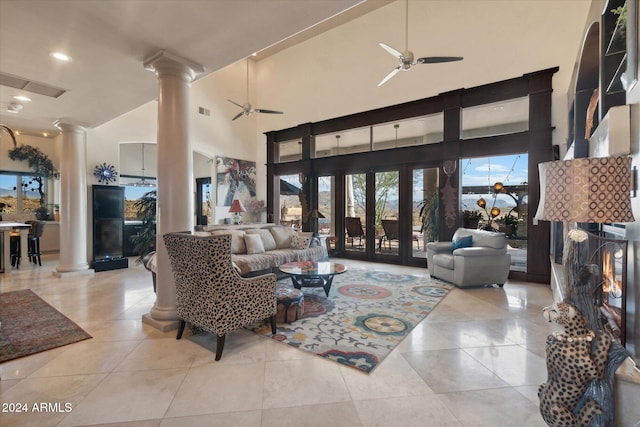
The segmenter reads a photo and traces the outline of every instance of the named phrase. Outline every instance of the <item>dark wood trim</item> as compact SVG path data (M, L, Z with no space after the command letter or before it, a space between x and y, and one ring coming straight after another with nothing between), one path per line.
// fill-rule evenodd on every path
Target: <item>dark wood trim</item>
M558 70L557 66L513 78L466 89L460 89L443 93L436 96L330 119L319 122L302 124L291 128L267 132L267 179L274 184L267 191L278 192L277 176L303 172L317 185L317 176L336 176L335 200L345 200L344 173L367 173L367 218L374 215L374 170L399 170L402 179L406 179L411 168L425 164L441 165L444 160L454 160L458 163L456 172L449 179L452 186L457 189L460 181L459 158L525 153L529 153L529 206L528 227L530 235L535 234L535 239L529 239L526 280L548 283L550 279L549 252L549 225L546 221L534 225L532 221L539 198L539 178L537 172L537 163L553 160L551 111L552 77ZM315 136L439 113L443 115L443 141L439 143L313 159ZM461 140L461 109L529 96L529 130L510 134ZM277 144L298 139L302 144L302 160L279 164ZM344 255L344 202L335 206L337 252ZM355 257L375 258L375 242L372 222L367 225L367 254L348 254ZM440 209L440 240L449 239L462 221L457 217L454 227L444 227L443 209ZM401 199L411 200L411 190L401 183L399 190ZM414 263L410 255L400 250L400 257L390 262ZM277 196L269 193L267 199L268 212L273 213ZM440 167L440 189L447 183L447 177ZM410 236L410 226L405 224L400 231L406 236ZM399 215L410 207L401 205ZM318 200L310 200L312 207L317 205Z

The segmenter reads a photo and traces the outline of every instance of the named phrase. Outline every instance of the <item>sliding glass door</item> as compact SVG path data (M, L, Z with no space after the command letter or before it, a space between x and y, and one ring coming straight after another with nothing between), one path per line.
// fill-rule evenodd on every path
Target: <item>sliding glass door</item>
M438 175L439 168L420 168L411 170L412 186L412 205L411 221L412 219L411 238L412 243L411 250L411 257L414 264L423 265L426 259L426 243L438 240L438 215L439 203L438 188L439 186Z

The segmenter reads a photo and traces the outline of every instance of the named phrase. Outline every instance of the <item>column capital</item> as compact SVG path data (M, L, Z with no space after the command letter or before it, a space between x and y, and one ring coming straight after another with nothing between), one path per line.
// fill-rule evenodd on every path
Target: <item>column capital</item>
M178 77L189 83L191 83L197 74L204 72L204 67L201 65L180 56L161 50L143 61L144 68L155 73L159 78L167 75Z
M82 133L86 132L86 128L83 126L78 124L67 122L56 121L54 124L57 127L62 130L63 133Z

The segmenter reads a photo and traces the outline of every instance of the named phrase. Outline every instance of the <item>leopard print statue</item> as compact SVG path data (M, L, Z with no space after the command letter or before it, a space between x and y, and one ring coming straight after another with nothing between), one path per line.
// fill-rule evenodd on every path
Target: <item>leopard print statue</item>
M550 427L587 427L593 417L603 412L598 403L589 397L576 414L576 406L584 393L590 381L601 378L612 338L606 334L599 334L594 352L591 348L591 341L596 339L595 333L588 329L585 319L577 308L565 301L543 308L543 314L547 321L556 323L564 328L564 333L557 332L547 338L546 347L548 381L540 386L538 392L541 416Z

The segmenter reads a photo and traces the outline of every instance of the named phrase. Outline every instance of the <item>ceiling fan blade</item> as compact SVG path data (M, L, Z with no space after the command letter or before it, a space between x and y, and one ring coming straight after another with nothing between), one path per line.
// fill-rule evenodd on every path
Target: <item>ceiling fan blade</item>
M401 58L402 57L402 53L395 49L389 46L384 43L379 43L380 46L392 55L397 58Z
M232 121L233 121L237 119L243 115L244 115L244 111L241 112L237 114L237 115L233 117Z
M263 109L255 109L254 111L258 113L276 114L283 114L283 112L279 111Z
M427 57L417 58L416 63L426 64L439 63L459 61L463 60L463 57L459 57L439 56L434 56L430 57Z
M229 102L241 108L243 108L243 105L240 104L229 99L228 100Z
M401 67L400 66L395 68L378 84L378 88L379 87L385 83L394 76L400 71Z

